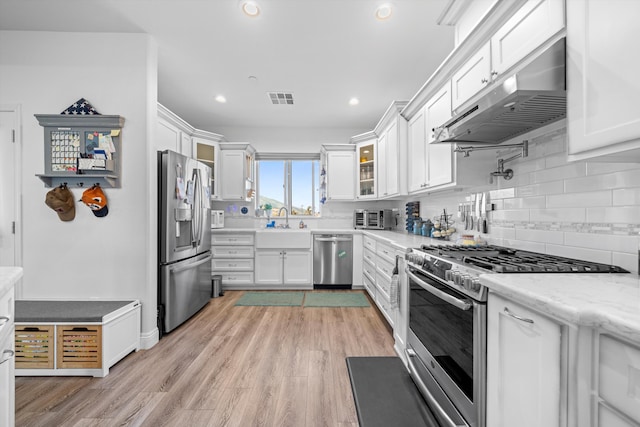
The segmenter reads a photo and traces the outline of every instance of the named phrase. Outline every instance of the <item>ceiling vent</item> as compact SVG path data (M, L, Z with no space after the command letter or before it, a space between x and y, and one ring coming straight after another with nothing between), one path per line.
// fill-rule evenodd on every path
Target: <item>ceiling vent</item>
M293 97L293 93L281 92L268 92L268 95L273 105L294 105Z

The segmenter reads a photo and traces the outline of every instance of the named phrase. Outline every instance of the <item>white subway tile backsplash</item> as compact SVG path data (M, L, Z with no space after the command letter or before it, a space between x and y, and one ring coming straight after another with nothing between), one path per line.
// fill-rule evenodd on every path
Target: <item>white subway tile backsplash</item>
M564 243L564 234L560 231L555 231L539 230L522 228L516 228L515 233L516 239L521 240L533 242L546 243L551 243L560 245Z
M571 246L564 246L548 244L547 247L547 254L562 256L569 258L589 261L608 264L612 264L612 254L608 251L588 249Z
M515 239L516 233L516 229L512 227L505 227L493 226L489 223L489 232L492 238L507 239ZM466 234L468 230L460 232Z
M537 209L541 209L546 207L546 200L544 196L540 196L536 197L521 197L509 199L504 199L504 209L531 209L535 208Z
M623 206L640 205L640 188L631 188L627 189L623 189L613 190L613 203L611 203L615 206Z
M528 197L542 195L555 194L559 194L564 192L564 182L560 180L559 181L555 181L543 183L527 185L528 186L520 187L515 189L516 196L521 197Z
M640 165L637 163L617 163L595 162L591 163L587 161L587 176L598 175L619 172L623 171L628 170L640 169Z
M547 208L562 207L581 207L604 206L612 206L612 195L611 191L593 191L591 192L575 193L555 195L550 195L546 197Z
M539 183L559 180L571 178L584 177L586 174L586 165L579 161L578 163L542 170L532 173L531 183Z
M640 170L635 169L631 170L617 172L601 175L588 176L583 178L568 179L565 183L565 192L583 192L608 189L620 189L633 187L637 187L640 180Z
M564 245L595 249L627 253L637 253L639 239L635 236L622 236L597 233L565 233Z
M640 206L624 207L614 206L616 207L601 207L587 208L586 213L586 221L591 222L600 223L604 222L609 223L619 223L636 224L640 223Z
M583 208L556 208L552 209L549 208L545 209L532 209L530 212L530 222L585 222L586 214L586 210Z
M491 200L511 198L515 196L515 188L511 187L512 188L505 188L503 189L490 191L490 192L489 196Z
M498 212L498 210L492 212L491 215L492 220L503 221L516 221L521 222L530 220L529 210L525 209L519 210L510 210L506 209Z

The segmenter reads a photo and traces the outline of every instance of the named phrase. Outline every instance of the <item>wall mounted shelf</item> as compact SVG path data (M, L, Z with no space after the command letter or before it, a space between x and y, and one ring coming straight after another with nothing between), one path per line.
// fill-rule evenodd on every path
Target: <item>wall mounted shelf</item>
M120 187L121 165L121 132L125 118L115 115L36 115L36 117L40 125L44 127L44 150L45 170L43 174L35 175L44 182L46 187L52 187L65 183L71 187L89 187L95 184L99 184L104 187ZM107 156L111 158L103 162L91 162L83 161L81 165L78 159L82 156L92 155L97 159L101 150L107 152Z

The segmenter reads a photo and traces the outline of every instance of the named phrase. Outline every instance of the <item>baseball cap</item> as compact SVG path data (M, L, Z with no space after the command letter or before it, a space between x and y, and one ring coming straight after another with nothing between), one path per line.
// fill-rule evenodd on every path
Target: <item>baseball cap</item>
M72 192L68 189L66 185L61 185L51 190L46 194L45 203L58 214L60 220L65 221L72 221L75 217L75 204Z
M105 217L108 213L107 200L106 196L99 185L95 185L90 188L84 191L81 200L84 203L91 209L95 216L100 217Z

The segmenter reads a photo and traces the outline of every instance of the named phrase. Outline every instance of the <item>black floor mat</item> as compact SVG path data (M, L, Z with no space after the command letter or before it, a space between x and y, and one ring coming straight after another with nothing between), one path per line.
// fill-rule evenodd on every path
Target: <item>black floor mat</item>
M439 426L409 375L400 358L396 357L347 357L346 361L350 377L360 427L387 427L392 426L415 427L435 427Z

